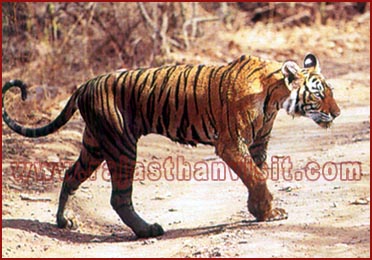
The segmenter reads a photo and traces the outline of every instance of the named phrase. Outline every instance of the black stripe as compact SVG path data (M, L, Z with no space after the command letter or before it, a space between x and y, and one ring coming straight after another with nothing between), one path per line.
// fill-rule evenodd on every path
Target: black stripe
M171 90L171 88L168 88L167 94L163 105L162 113L162 117L164 125L165 128L167 132L167 136L171 135L169 134L170 116L169 98Z
M249 112L247 112L248 117L251 127L252 136L252 140L254 140L256 136L255 130L254 123L252 120L251 116Z
M150 85L150 89L155 88L157 85L156 84L158 80L158 75L159 71L163 70L163 67L160 67L158 68L152 72L152 78ZM149 72L150 73L151 75L151 72Z
M267 107L271 97L271 93L269 93L266 97L264 101L263 109L264 115L265 117L267 112Z
M130 103L131 111L136 111L137 105L136 107L137 103L135 98L136 88L137 84L140 77L143 73L144 71L141 69L137 70L136 69L137 74L133 86L131 83L131 94ZM134 73L135 72L131 73L134 74ZM132 76L131 79L132 81Z
M151 73L147 70L140 74L142 75L145 72L148 74L145 77L145 78L140 85L137 93L137 101L136 103L141 107L135 107L137 108L133 111L138 111L138 112L140 115L143 128L142 130L144 135L149 133L149 127L147 123L143 112L142 109L140 98L141 98L143 90L145 89L147 82L148 79ZM152 83L154 82L154 78L152 82ZM134 95L134 92L133 93Z
M121 78L121 76L125 74L125 76L120 87L121 87L121 96L120 100L122 104L121 103L122 112L128 114L126 115L128 116L123 118L124 122L123 121L125 134L129 139L129 141L132 146L136 147L137 140L133 138L132 131L132 129L128 129L129 125L128 119L126 122L125 118L129 118L128 117L129 111L126 110L128 110L126 107L126 99L125 92L127 88L130 88L125 84L127 83L126 81L128 77L129 74L133 74L131 72L125 71L124 73L119 76L118 81L119 82Z
M231 137L233 137L232 133L232 129L230 119L229 103L230 102L226 102L226 109L227 113L226 111L227 121L228 130L229 132ZM228 97L226 92L226 100L228 100ZM237 132L237 129L236 130Z
M104 107L105 104L103 96L103 88L104 88L106 84L107 78L106 78L104 82L104 84L105 85L101 86L102 82L100 80L96 82L97 91L98 91L101 103L101 110L104 116L104 119L106 119L105 112L104 113L105 109L105 105Z
M143 91L145 88L148 78L150 74L147 70L147 74L144 80L141 84L137 94L137 101L139 101Z
M278 101L275 102L276 110L279 110L280 109L280 105Z
M92 103L92 108L97 107L98 107L100 98L99 92L100 93L97 82L99 81L95 81L92 87L90 84L90 87L94 93L94 103ZM87 115L89 118L89 122L94 125L94 129L99 129L99 125L98 120L95 120L94 118L95 114L93 114L93 110L91 113L87 113Z
M163 76L163 81L161 82L160 87L159 95L157 101L157 102L161 102L160 101L162 94L162 92L167 84L167 83L169 79L169 71L171 71L172 67L167 67L163 69L166 70L166 73L164 77Z
M94 87L94 80L90 80L85 83L83 91L80 95L80 97L78 103L79 106L81 111L82 116L88 118L89 121L90 119L90 114L91 109L95 107L94 98L95 98L94 93L95 88Z
M227 66L221 65L223 66L219 66L217 69L215 74L217 74L220 70L225 68Z
M179 122L179 126L177 127L175 126L176 130L177 128L176 137L177 137L179 142L181 142L185 143L185 139L188 126L189 126L188 111L187 88L188 78L191 71L191 70L195 67L190 65L186 65L182 72L183 78L183 95L177 94L177 99L184 99L183 102L184 102L182 112L180 111L182 114L181 118ZM178 91L180 87L177 88L177 93L179 93Z
M223 69L225 68L225 66L221 66L217 68L217 71L216 69L214 74L215 76L218 75L218 72ZM222 100L221 95L219 95L220 101L221 105L222 104ZM216 83L217 83L217 79L215 78Z
M147 104L147 108L146 112L148 116L149 123L151 128L153 129L153 122L155 106L155 97L154 90L156 88L154 88L152 89L151 89L148 97Z
M184 93L186 97L187 91L187 86L188 78L190 73L193 68L194 67L190 66L186 69L188 70L185 70L184 77Z
M153 77L150 85L150 89L148 94L147 96L146 109L146 113L149 124L149 128L154 129L154 122L153 122L155 110L155 91L157 87L157 85L156 83L158 78L157 77L158 72L164 69L164 67L160 67L153 72Z
M268 79L277 73L281 72L281 69L279 69L271 73L266 76L266 79Z
M199 142L201 139L197 131L198 130L196 130L194 125L191 125L192 137L193 140L197 142Z
M227 114L226 112L227 121L228 131L232 139L235 136L232 133L232 129L231 124L232 122L230 120L230 115L229 110L228 103L227 101L226 106Z
M181 118L179 127L177 129L177 136L179 139L180 140L184 140L184 139L186 136L186 132L189 125L188 112L187 106L188 108L187 99L187 80L191 70L193 69L193 66L188 65L184 72L183 77L184 75L184 98L183 113Z
M213 128L214 134L217 133L216 127L214 122L213 124L213 119L211 118L211 114L207 112L208 120L209 125ZM210 134L212 134L211 132Z
M251 121L252 136L252 139L255 140L256 136L254 123L255 122Z
M147 123L145 119L144 115L142 111L139 111L141 119L143 130L142 128L143 133L141 133L145 135L149 133L149 126L148 128Z
M212 68L212 69L209 76L208 83L208 104L210 115L212 125L216 126L215 125L215 121L216 122L213 112L212 106L211 89L212 78L213 78L215 72L215 68Z
M197 98L197 94L196 91L198 79L202 69L203 69L204 65L199 65L196 73L195 76L193 88L193 91L195 106L197 114L199 114Z
M261 139L265 139L270 136L272 130L272 126L269 130L270 131L268 131L264 134L260 136Z
M153 76L152 81L150 85L151 88L156 87L154 86L157 79L157 76L158 72L164 69L163 67L160 67L153 72Z
M125 93L127 88L130 88L125 84L127 83L126 81L128 77L129 74L131 74L131 72L126 71L122 74L121 74L118 80L118 83L120 80L122 75L125 75L123 79L122 79L120 95L121 107L121 111L126 112L126 97Z
M236 79L244 67L251 61L251 57L249 57L239 68L237 71L237 73L235 79Z
M235 66L239 64L246 58L245 57L243 54L244 58L244 59L241 59L241 58L238 60L236 60L240 62L236 62L230 65L230 70L229 74L230 74L235 71ZM237 77L237 76L240 72L244 66L250 62L250 58L242 64L237 71L237 74L235 78L234 85Z
M133 113L132 119L135 120L135 118L137 115L138 110L137 109L137 102L135 100L135 92L133 88L132 90L129 103L130 105L130 109L131 113Z
M124 131L124 125L122 116L118 110L117 97L117 92L116 94L118 81L116 77L114 77L114 82L112 86L113 96L113 101L112 99L113 104L113 108L115 112L116 116L117 117L120 130L123 134Z
M104 91L106 94L106 100L105 102L107 110L108 115L104 116L108 119L110 125L110 120L111 122L111 127L113 127L116 131L116 128L114 124L114 119L116 118L112 118L111 115L110 111L111 103L112 102L109 97L109 89L108 82L111 77L109 74L104 81ZM103 113L105 113L104 110ZM114 105L113 103L112 105Z
M163 130L164 130L162 125L161 118L162 117L159 117L157 123L156 129L158 134L163 134Z
M164 91L168 85L168 82L170 78L174 72L176 70L177 66L174 66L170 67L167 71L166 76L165 76L160 88L160 90L158 98L158 102L160 102L162 95Z
M181 78L184 73L184 70L180 72L178 77L175 89L175 102L176 110L178 110L179 102L179 90Z
M229 69L228 69L224 71L221 76L219 84L219 95L221 107L223 106L223 102L222 95L223 90L222 86L223 82L225 79L226 74L229 72Z
M91 156L97 159L98 159L102 158L101 151L102 150L98 147L94 147L89 145L83 140L82 144L83 144L84 147Z
M247 74L249 75L245 78L250 78L253 74L259 71L265 67L265 65L258 67L250 72L250 74Z
M138 70L136 77L133 87L134 89L137 85L138 81L141 76L145 71L144 69L138 69L137 72Z
M185 92L185 94L184 107L183 112L180 123L182 124L180 126L177 130L177 137L184 139L186 136L186 132L189 125L188 111L187 106L187 96Z
M205 123L204 119L202 119L202 125L205 136L210 140L211 140L211 137L210 137L208 129Z
M141 69L137 69L139 70L132 71L130 79L130 97L129 104L130 108L133 113L135 112L137 107L136 108L137 103L135 97L137 84L139 79L143 72L143 70ZM137 73L135 77L134 81L132 84L132 79L135 73ZM133 118L134 120L134 115Z
M88 90L89 88L89 92L86 96L84 93L80 96L85 97L85 100L82 101L84 105L85 109L85 111L84 112L86 117L88 118L89 122L92 122L92 120L95 120L91 118L92 111L91 111L97 104L95 92L96 88L94 83L89 82L87 85L86 89ZM82 110L81 112L83 112Z
M267 87L268 90L269 88L269 90L265 98L264 104L263 108L264 116L267 117L267 113L268 105L272 96L272 93L278 88L279 88L280 85L275 85L277 84L276 82ZM265 122L269 121L266 117ZM274 86L273 88L271 87ZM279 109L278 107L277 110Z
M272 119L276 113L274 112L269 115L265 115L265 119L264 122L266 123L272 120Z
M228 63L229 66L233 66L238 63L243 61L245 59L245 55L242 55L241 57L232 61Z

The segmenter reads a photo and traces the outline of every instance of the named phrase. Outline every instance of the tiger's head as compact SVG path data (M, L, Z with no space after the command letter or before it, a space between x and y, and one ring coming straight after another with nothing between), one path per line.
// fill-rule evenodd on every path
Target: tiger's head
M340 110L333 96L332 88L321 73L318 59L312 54L308 54L304 60L304 68L300 68L294 61L288 61L283 64L281 71L284 76L284 80L291 93L284 103L283 107L289 115L296 116L304 116L310 118L321 127L326 128L330 127L335 118L340 115Z

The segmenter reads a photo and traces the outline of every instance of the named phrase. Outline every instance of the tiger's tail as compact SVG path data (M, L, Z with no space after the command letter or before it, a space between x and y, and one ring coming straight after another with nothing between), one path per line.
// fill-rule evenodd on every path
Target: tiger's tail
M50 134L56 131L68 122L74 113L77 109L77 99L79 96L80 91L79 90L74 93L69 100L67 104L59 115L53 121L46 125L42 127L36 128L30 128L20 125L13 120L8 114L5 108L4 103L4 97L6 92L10 89L14 87L20 88L22 100L26 100L27 96L26 85L20 80L12 80L5 83L2 89L2 117L4 121L12 130L21 135L26 137L35 138L45 136Z

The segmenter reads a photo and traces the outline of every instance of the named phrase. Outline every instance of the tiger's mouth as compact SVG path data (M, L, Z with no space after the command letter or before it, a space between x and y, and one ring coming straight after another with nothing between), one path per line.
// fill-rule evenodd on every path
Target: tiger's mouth
M316 122L319 126L325 129L330 128L333 122L333 121L329 122Z
M317 124L321 127L323 128L327 128L331 127L334 118L329 114L322 112L308 112L307 111L306 116L310 118Z

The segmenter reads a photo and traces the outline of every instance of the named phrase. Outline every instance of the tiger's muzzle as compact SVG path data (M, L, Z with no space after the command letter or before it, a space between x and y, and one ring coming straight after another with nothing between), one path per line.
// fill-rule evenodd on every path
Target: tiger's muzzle
M306 113L306 116L310 118L316 123L323 128L328 128L332 125L333 121L336 117L340 115L340 110L337 111L333 113L327 113L319 111L309 112Z

